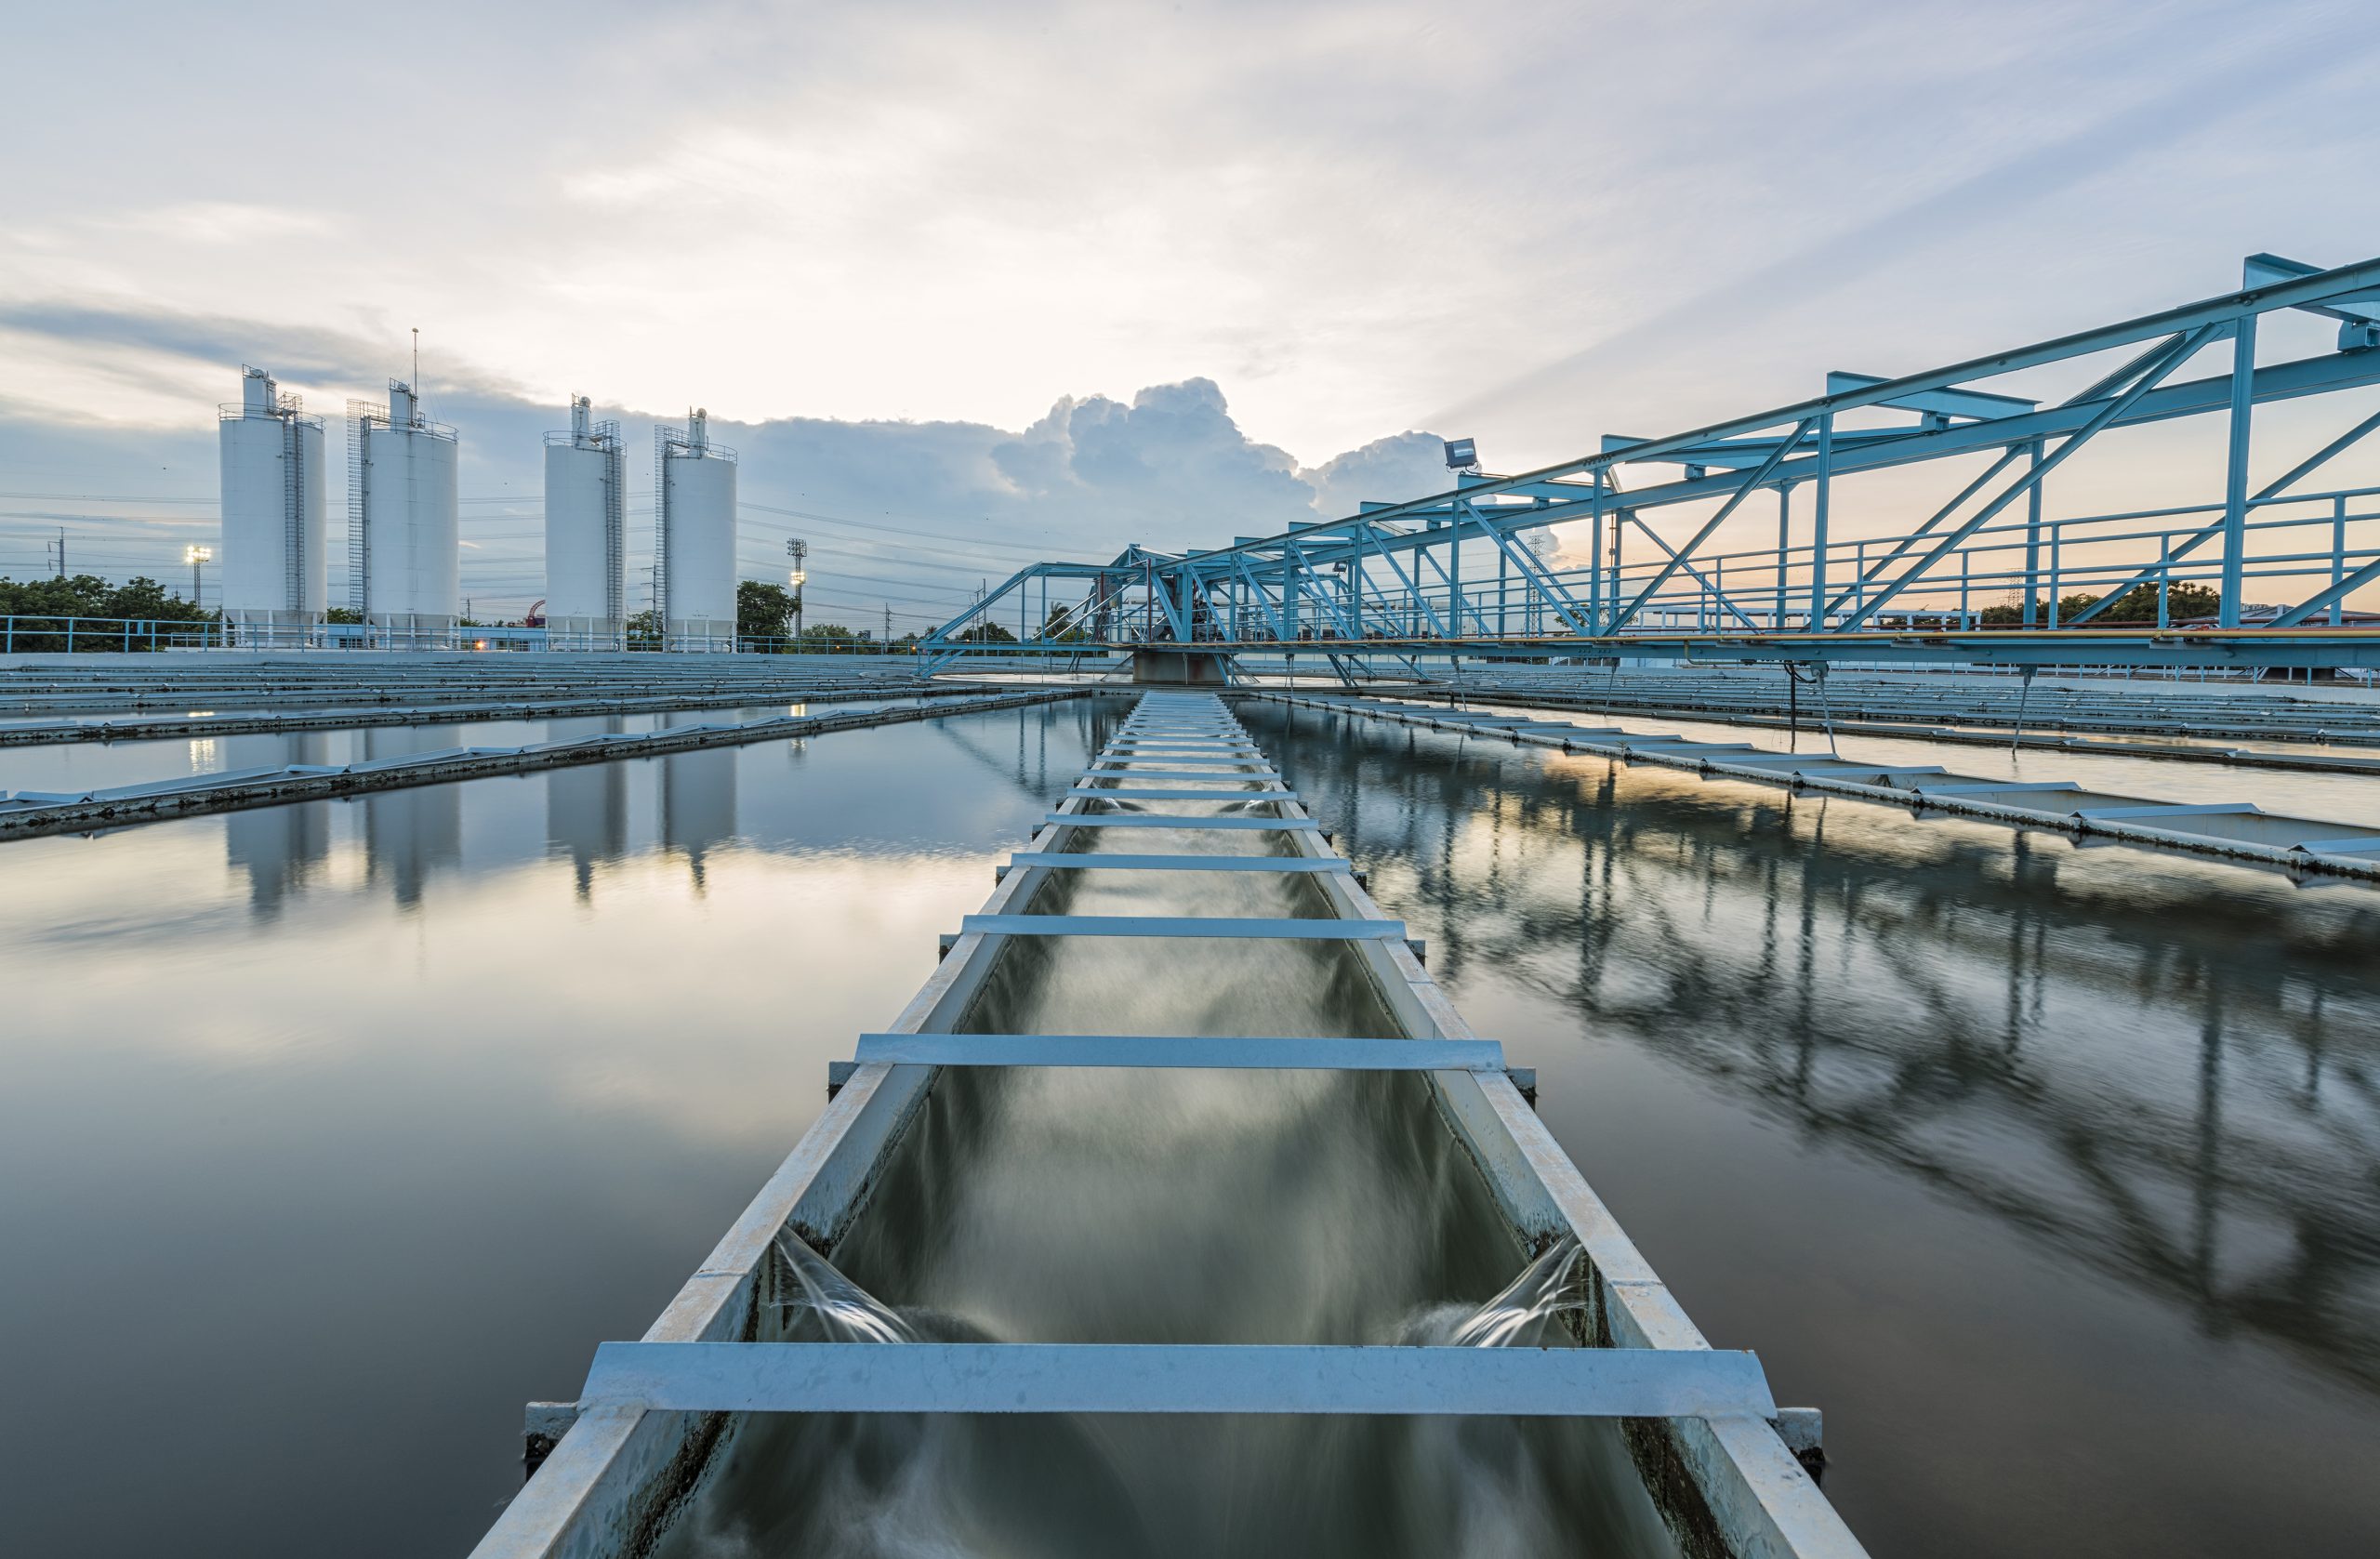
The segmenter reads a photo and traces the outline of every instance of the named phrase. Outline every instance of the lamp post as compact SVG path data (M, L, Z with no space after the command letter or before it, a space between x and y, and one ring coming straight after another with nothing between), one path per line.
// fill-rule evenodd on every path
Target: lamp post
M192 572L192 602L194 607L202 605L202 578L204 563L213 558L212 548L192 545L185 548L185 561L191 565Z
M795 628L796 651L800 650L802 636L802 588L806 581L805 562L808 549L806 540L793 539L787 542L787 551L794 565L788 576L793 592L793 613Z

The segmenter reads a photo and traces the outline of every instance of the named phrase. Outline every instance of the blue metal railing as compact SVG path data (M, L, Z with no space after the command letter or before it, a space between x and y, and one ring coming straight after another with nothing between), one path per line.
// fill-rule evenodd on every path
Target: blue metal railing
M129 653L178 649L223 648L226 642L225 625L212 620L198 620L85 617L60 614L0 614L0 654L111 652Z
M302 631L285 625L264 628L209 620L98 617L65 614L0 614L0 654L135 653L208 649L364 649L374 647L374 629L360 624L316 624ZM871 656L916 654L915 641L887 645L869 639L843 639L807 635L799 641L789 636L738 636L734 645L740 654ZM555 653L545 627L501 626L456 627L451 647L465 651ZM631 651L662 651L658 640L632 636L625 646Z

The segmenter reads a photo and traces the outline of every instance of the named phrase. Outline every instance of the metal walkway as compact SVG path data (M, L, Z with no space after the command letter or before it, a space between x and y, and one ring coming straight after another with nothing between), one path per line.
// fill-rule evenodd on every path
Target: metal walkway
M1629 1449L1661 1515L1690 1552L1849 1557L1862 1552L1784 1437L1811 1442L1814 1414L1777 1408L1752 1355L1712 1351L1543 1127L1503 1066L1501 1048L1473 1035L1431 981L1399 923L1383 916L1223 704L1209 695L1150 695L1007 868L981 915L966 918L936 972L886 1033L862 1037L824 1115L641 1341L602 1344L576 1403L531 1405L530 1424L559 1440L477 1550L479 1559L622 1554L701 1485L721 1447L724 1413L752 1411L1408 1414L1613 1417L1627 1420ZM771 1246L783 1234L829 1253L855 1221L945 1065L1395 1068L1420 1078L1480 1174L1521 1255L1567 1235L1578 1242L1594 1299L1579 1349L1403 1346L826 1343L783 1341ZM1152 936L1241 939L1329 936L1354 949L1404 1037L992 1036L950 1032L1013 941L1028 934ZM1033 903L1059 857L1073 870L1296 870L1322 892L1329 912L1315 918L1211 920L1036 915ZM1196 848L1221 836L1214 813L1130 813L1181 839L1176 855L1082 853L1086 830L1117 823L1117 792L1192 753L1213 799L1267 810L1229 818L1271 831L1274 854L1232 856Z

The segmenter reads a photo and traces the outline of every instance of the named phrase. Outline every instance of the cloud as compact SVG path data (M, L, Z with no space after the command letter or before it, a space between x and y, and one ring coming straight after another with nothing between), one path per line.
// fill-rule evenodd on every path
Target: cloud
M1444 462L1444 441L1437 435L1409 430L1375 441L1333 457L1319 467L1301 473L1316 493L1314 507L1328 517L1354 514L1366 500L1395 502L1447 490L1453 482Z
M1132 541L1171 550L1351 512L1360 498L1409 498L1446 484L1435 436L1404 432L1304 468L1289 451L1249 436L1215 380L1196 377L1141 389L1129 399L1064 395L1022 429L976 421L784 417L744 422L713 415L714 435L738 452L743 518L738 559L747 576L772 577L785 567L783 541L797 534L810 542L811 597L825 614L863 620L891 603L902 627L941 620L962 606L979 580L996 580L1037 558L1106 559ZM136 521L102 499L152 495L213 498L212 405L235 392L237 363L255 363L304 391L329 425L334 490L344 461L341 405L348 395L377 400L390 353L356 334L97 302L0 305L0 328L25 337L122 354L165 388L196 383L171 428L91 426L37 403L0 399L0 456L15 452L52 492L97 495L89 509L57 504L13 517L68 523L119 572L165 569L194 515ZM542 436L566 416L475 364L441 358L424 369L426 410L459 430L466 588L480 610L517 610L542 593ZM650 428L684 414L599 404L598 415L621 421L630 450L631 593L651 548ZM36 533L0 522L0 572L23 572L39 561ZM333 536L334 594L344 551ZM47 449L59 462L35 466L32 452ZM344 508L333 492L334 532Z
M403 371L407 338L402 332L383 340L351 329L185 312L148 305L100 300L26 299L0 302L0 327L69 345L126 348L201 363L267 363L287 382L384 385L391 366ZM518 394L519 381L471 365L449 362L424 379L454 390Z
M1846 228L1737 271L1720 283L1639 315L1585 347L1463 399L1438 415L1446 422L1479 420L1525 402L1575 396L1596 371L1647 354L1714 320L1754 320L1780 307L1831 296L1948 243L2004 226L2015 213L2106 174L2136 156L2235 119L2286 93L2304 92L2312 79L2362 72L2380 44L2322 29L2320 51L2310 51L2307 30L2266 40L2066 132L2050 136L1913 198L1874 211Z

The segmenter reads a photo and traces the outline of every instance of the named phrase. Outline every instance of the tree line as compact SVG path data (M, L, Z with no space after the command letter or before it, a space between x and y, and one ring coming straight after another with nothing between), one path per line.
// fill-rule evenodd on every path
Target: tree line
M220 614L173 594L155 580L141 575L121 585L86 574L41 576L20 582L0 575L0 615L19 618L8 637L9 647L19 653L58 652L68 648L67 619L104 619L170 624L214 625ZM124 648L122 633L112 628L85 628L77 622L73 648L97 651ZM142 639L134 639L134 649L152 647ZM171 637L169 628L158 636Z

